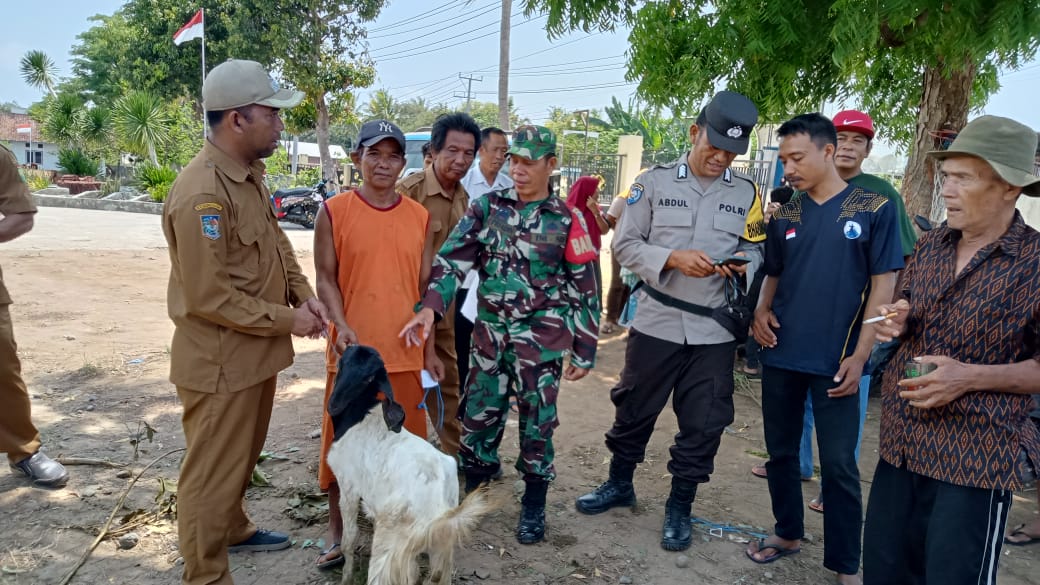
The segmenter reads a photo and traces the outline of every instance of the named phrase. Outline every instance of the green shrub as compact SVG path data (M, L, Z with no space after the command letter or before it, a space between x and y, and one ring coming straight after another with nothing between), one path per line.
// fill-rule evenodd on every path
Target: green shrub
M98 174L99 167L97 162L78 149L67 148L61 149L58 153L58 167L66 174L81 176L88 176L92 177Z
M167 197L173 182L168 183L160 183L148 189L150 195L152 200L160 203L164 202Z
M171 184L176 178L177 174L174 170L164 166L158 166L150 164L144 164L138 168L136 173L138 181L145 190L151 192L152 187L163 184Z
M145 164L138 168L137 173L137 179L141 187L150 194L153 201L160 202L165 201L171 186L176 178L177 174L174 170L164 166L157 166L150 164Z
M318 183L321 179L321 171L320 167L314 167L312 168L300 168L297 173L294 180L294 186L303 187L311 187Z
M35 192L46 188L50 186L51 182L48 176L42 173L30 171L27 171L25 178L31 192Z

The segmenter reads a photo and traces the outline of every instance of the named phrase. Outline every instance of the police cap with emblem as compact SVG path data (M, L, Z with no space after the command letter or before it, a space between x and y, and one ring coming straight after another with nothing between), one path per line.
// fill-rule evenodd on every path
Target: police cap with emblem
M281 88L278 82L273 79L260 63L253 61L231 59L213 68L205 78L202 90L204 111L226 111L255 104L278 109L285 109L294 107L300 103L305 95L301 92Z
M400 147L403 154L406 150L406 140L404 135L399 127L385 119L367 121L363 124L358 135L357 149L372 146L383 140L390 138L396 141Z
M738 154L744 154L748 151L751 131L758 120L758 109L745 95L730 91L721 91L716 94L699 115L696 121L697 125L706 129L709 143L716 148Z

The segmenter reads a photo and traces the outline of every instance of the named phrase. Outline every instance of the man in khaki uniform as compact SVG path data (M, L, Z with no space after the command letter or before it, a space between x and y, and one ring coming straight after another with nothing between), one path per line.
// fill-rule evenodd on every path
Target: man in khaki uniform
M434 162L422 172L411 175L400 181L397 186L400 192L422 204L429 211L435 250L439 250L468 208L469 200L461 182L471 166L480 143L480 128L469 115L462 113L444 114L436 120L431 131L430 151ZM428 397L426 404L432 422L436 425L443 452L452 456L458 453L462 423L456 418L460 401L460 382L455 341L456 314L464 299L456 296L455 308L450 308L435 328L435 345L438 358L443 362L445 375L440 384L443 405L434 397Z
M0 274L0 451L7 454L11 467L31 479L37 487L62 487L67 481L68 475L64 467L39 451L41 443L39 433L31 421L30 397L22 377L9 309L11 299ZM0 145L0 214L4 215L0 223L0 242L8 242L32 230L36 208L26 184L20 176L15 156L10 150Z
M273 154L283 127L278 110L299 104L301 93L280 89L259 63L231 59L211 70L203 84L203 101L211 133L202 150L179 175L163 208L163 227L172 260L167 309L176 327L171 349L171 380L185 409L182 420L187 449L179 476L178 523L180 550L184 560L183 583L187 585L232 584L226 551L280 550L289 547L288 535L258 529L245 513L243 497L267 434L279 371L291 365L294 356L290 335L317 336L326 320L325 311L301 271L289 241L277 224L263 180L264 164L259 160Z

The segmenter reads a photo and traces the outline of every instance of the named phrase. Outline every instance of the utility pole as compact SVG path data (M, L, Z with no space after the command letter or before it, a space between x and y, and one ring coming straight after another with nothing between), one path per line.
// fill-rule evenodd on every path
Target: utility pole
M589 127L589 120L590 110L586 109L580 110L574 112L575 114L580 115L584 123L584 153L587 154L587 147Z
M465 112L469 113L473 94L472 91L472 85L473 81L482 81L482 76L475 76L471 75L465 76L460 73L458 78L467 81L467 90L465 96L458 95L457 91L454 97L459 98L465 97L466 101Z
M509 80L511 12L512 0L502 0L502 9L500 23L500 50L498 92L499 127L508 132L510 128L508 85Z

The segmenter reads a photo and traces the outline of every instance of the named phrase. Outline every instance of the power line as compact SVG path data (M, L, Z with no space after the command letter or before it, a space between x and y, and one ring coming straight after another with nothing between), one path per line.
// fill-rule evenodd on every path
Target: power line
M549 69L524 72L513 74L510 76L521 77L529 77L560 74L582 74L598 72L616 71L625 64L619 62L618 64L606 65L594 67L580 68Z
M498 23L497 17L494 21L483 24L475 28L453 35L452 37L443 39L430 44L423 45L424 39L420 38L413 41L408 41L400 44L406 44L417 41L420 45L407 47L379 56L373 55L374 59L389 57L421 49L428 49L439 44L456 42L457 38L462 36L483 30ZM399 49L398 45L392 48ZM376 53L380 50L376 48ZM383 49L390 48L389 46Z
M493 35L499 34L499 30L493 30L488 33L460 41L454 38L446 39L434 44L448 43L448 45L437 47L432 46L428 47L424 47L424 50L402 55L397 52L379 57L372 56L375 61L390 61L415 57L447 49L453 48ZM547 17L544 15L523 21L510 28L512 28ZM467 32L476 32L487 26L485 26ZM408 51L417 49L418 47L404 50ZM476 72L483 72L483 70L479 70Z
M427 11L402 20L398 22L383 26L371 29L367 32L376 32L396 28L419 20L428 15L442 10L455 5L459 4L464 0L451 0L451 1Z
M455 79L455 75L450 75L441 78L396 86L389 87L388 90L402 89L411 87L432 85L450 79ZM624 56L623 52L622 54L604 57L566 62L553 63L551 66L556 67L567 65L589 63L619 58ZM541 70L547 66L539 65L540 66L516 67L511 67L511 74L517 71L522 72L532 70ZM476 71L483 72L492 73L497 71L498 67L495 65L490 67L486 67ZM516 61L522 57L515 59Z
M474 11L487 9L490 5L490 9L484 11L477 14L464 14L451 16L443 20L434 22L410 29L402 31L369 37L366 40L371 40L385 38L409 34L413 34L418 31L430 28L452 21L464 21L473 19L484 15L498 9L497 2L492 3L476 9ZM448 29L463 23L461 22L444 27Z
M547 89L526 90L512 91L511 94L530 94L553 93L572 91L576 92L584 90L604 89L608 88L628 86L637 84L639 82L622 82L616 83L595 84L583 86L577 86ZM492 94L496 92L484 91L482 92L474 92L477 94Z

